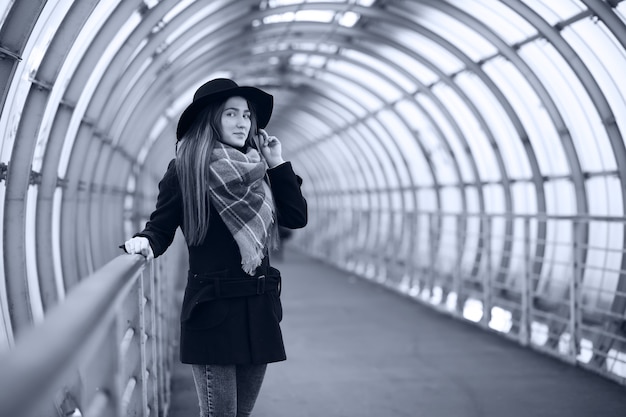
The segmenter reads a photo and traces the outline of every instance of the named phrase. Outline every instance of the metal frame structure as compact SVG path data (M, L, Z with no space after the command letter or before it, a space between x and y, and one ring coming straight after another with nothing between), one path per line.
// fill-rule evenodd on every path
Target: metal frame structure
M210 77L222 75L269 90L277 98L271 128L303 177L311 212L311 226L297 234L294 243L313 255L450 312L494 329L493 316L510 315L508 330L495 329L534 347L586 366L622 383L626 377L625 315L626 311L626 192L626 146L626 90L620 78L626 68L626 3L620 0L523 0L335 0L309 2L305 0L184 0L32 0L3 2L0 11L0 240L0 348L11 349L22 334L45 319L83 280L119 254L117 245L142 224L154 203L156 184L174 153L174 130L178 117L196 87ZM568 349L559 348L569 333Z

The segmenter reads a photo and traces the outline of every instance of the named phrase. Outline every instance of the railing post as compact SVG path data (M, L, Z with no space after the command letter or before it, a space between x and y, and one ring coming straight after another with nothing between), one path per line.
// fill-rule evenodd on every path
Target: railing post
M486 327L488 327L491 320L492 294L492 278L493 274L492 265L493 258L492 257L492 246L491 244L492 240L491 236L492 230L492 216L487 216L484 221L484 228L483 243L485 250L485 260L486 264L482 282L483 290L483 309L482 324Z
M458 260L455 268L455 272L453 277L452 290L457 296L457 302L459 299L458 297L461 290L461 284L463 280L462 273L463 241L464 243L465 234L467 230L466 223L462 220L465 218L465 214L457 214L457 245L456 249L458 257ZM455 312L458 311L458 301L455 307Z
M148 336L147 325L146 308L149 301L146 295L146 289L145 280L147 271L144 269L139 278L138 304L139 322L139 352L140 356L139 373L139 380L141 384L140 398L141 406L141 415L144 417L148 417L149 413L147 400L149 379L148 377L147 354L147 344ZM149 275L147 279L151 279Z
M530 217L524 217L523 228L524 256L524 272L522 281L521 298L521 310L520 321L519 340L521 344L525 346L529 344L530 340L530 305L532 301L532 298L530 293L532 276L532 263L530 251L531 251L531 238Z
M149 302L150 322L148 338L150 353L150 360L148 364L149 380L148 398L147 400L149 415L158 416L160 412L157 387L158 387L158 353L157 349L158 337L157 330L158 320L156 312L157 302L157 288L159 276L157 272L156 264L153 261L149 266L150 275L149 286Z
M436 255L439 243L439 238L438 231L436 231L437 218L435 213L430 212L428 213L429 227L429 240L430 244L429 251L429 271L427 279L427 284L428 292L429 296L432 296L433 286L435 279L435 271Z
M584 225L581 223L585 220L575 220L573 222L573 273L569 289L569 330L570 334L569 347L569 353L575 362L578 352L580 336L580 323L581 293L580 288L583 277Z

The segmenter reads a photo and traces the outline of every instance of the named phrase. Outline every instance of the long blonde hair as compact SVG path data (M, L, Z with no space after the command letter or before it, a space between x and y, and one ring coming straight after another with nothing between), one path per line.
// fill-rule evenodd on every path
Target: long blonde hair
M216 141L221 140L221 117L225 104L225 100L207 106L195 119L181 139L177 148L175 164L183 201L183 223L181 227L188 245L195 246L202 244L208 231L210 210L209 187L209 163ZM248 102L251 115L251 126L246 143L253 144L253 135L256 130L256 116L252 104Z

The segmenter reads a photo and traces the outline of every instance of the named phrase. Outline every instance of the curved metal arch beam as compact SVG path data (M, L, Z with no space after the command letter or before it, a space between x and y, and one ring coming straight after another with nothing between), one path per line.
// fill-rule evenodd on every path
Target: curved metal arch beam
M335 141L336 146L335 151L343 155L341 160L352 161L351 165L357 168L360 178L357 180L353 179L349 172L342 171L348 182L352 182L353 186L352 199L360 198L359 192L363 192L367 188L360 186L366 183L362 179L370 175L374 168L371 164L371 157L357 144L350 146L344 141ZM318 142L310 141L308 143L311 148L306 154L306 158L302 158L298 159L296 154L296 161L299 161L298 166L302 165L313 171L317 172L319 177L326 177L323 189L319 189L318 184L312 184L314 188L314 195L317 195L323 201L337 193L325 185L336 183L333 177L327 175L327 162L335 156L322 147L317 146ZM300 106L304 112L312 115L320 120L324 120L328 123L332 123L334 132L340 131L343 126L353 120L358 119L357 114L351 113L350 120L344 118L344 123L340 125L329 120L329 116L311 108L309 104L303 104L294 108L297 112ZM317 91L307 91L308 95L320 95L318 99L323 101L334 110L350 113L350 111L341 107L340 103L335 102L330 98ZM381 196L366 192L366 195L369 207L373 207L373 199ZM315 155L318 152L325 156L321 158L315 158L316 162L312 163L310 161L311 155ZM371 232L369 226L366 231L368 237ZM347 140L354 142L352 137L348 135ZM301 126L300 129L306 129L306 126ZM279 112L276 117L281 117Z
M503 0L501 1L533 25L544 38L553 45L556 50L570 66L587 92L597 111L599 116L606 128L607 134L615 156L618 174L623 183L626 179L626 148L609 103L595 79L583 61L565 39L563 39L558 30L549 25L544 19L528 6L517 1ZM622 210L626 212L626 195L622 195Z
M42 58L51 53L50 32L58 32L71 5L51 3L46 7L42 6L33 18L32 25L24 25L30 29L22 47L22 53L30 58L25 61L18 61L13 69L11 81L6 84L3 108L8 111L3 112L0 122L0 131L8 129L2 140L3 160L10 152L10 173L6 183L6 196L2 218L6 227L5 236L11 236L12 244L3 248L4 258L2 269L10 272L9 292L17 290L7 297L12 306L12 331L26 328L43 317L45 309L56 302L57 290L55 280L42 280L38 264L46 252L36 250L44 247L37 238L37 226L43 223L40 218L47 213L37 203L42 185L40 173L32 171L34 165L33 156L37 146L38 132L42 127L43 115L50 92L50 85L40 82L35 78L45 62ZM24 2L15 5L9 14L13 23L23 24L24 20L30 18L22 15ZM3 43L8 39L3 32Z
M275 115L273 120L276 120L276 116L277 116L279 115ZM321 119L322 114L318 115ZM330 121L328 118L327 123L330 123ZM309 111L308 109L308 113L311 113L310 109ZM330 183L328 180L325 182ZM322 168L324 167L320 167L320 169ZM362 159L364 158L359 158ZM305 129L304 131L306 131Z
M128 33L131 23L130 17L141 18L137 15L140 2L121 2L114 8L98 30L98 34L89 45L66 88L63 97L64 101L74 106L69 126L63 139L63 149L60 160L57 164L59 172L67 182L68 186L63 192L60 212L56 214L61 220L62 267L64 274L77 279L88 274L95 269L96 265L92 256L93 249L98 247L99 243L93 243L95 233L89 233L92 223L89 213L89 205L95 195L103 190L96 186L93 178L96 172L93 168L98 161L98 154L109 147L109 138L96 129L94 121L86 116L86 110L93 97L94 86L101 80L106 68L110 64L112 56L125 48L118 44L118 50L114 51L111 46L111 40L116 38L121 33ZM111 229L99 224L97 230L105 235L110 233ZM80 246L73 243L83 241Z
M626 50L626 25L617 15L613 10L621 0L613 1L611 6L608 1L598 0L581 0L594 15L604 22L607 27L613 34L624 50Z
M623 189L626 181L626 148L620 131L609 103L604 94L586 65L569 44L562 38L557 29L553 28L540 16L528 7L513 3L509 0L503 0L509 7L513 8L535 26L540 33L552 44L557 51L570 65L594 104L600 118L606 129L616 162L618 174ZM623 314L626 310L626 297L615 296L611 306L611 311L618 314ZM620 272L616 291L623 293L626 292L626 274ZM583 245L588 245L588 224L586 224L583 233ZM626 271L626 253L623 253L620 267L620 271ZM622 192L622 211L626 213L626 195ZM582 251L582 265L586 264L587 249L585 246ZM606 325L613 331L620 325L614 321ZM626 225L624 229L623 247L626 247ZM608 349L608 345L601 348ZM600 360L604 360L599 356Z
M488 137L493 147L497 149L497 145L493 134L480 113L473 103L450 77L444 73L429 61L419 56L415 56L415 51L409 49L389 39L384 39L385 44L393 48L398 49L417 59L439 75L442 80L459 95L477 119L479 123ZM436 96L433 95L428 87L408 73L402 68L392 64L396 69L412 81L433 100L444 113L444 117L448 119L460 140L465 144L465 148L468 152L470 164L472 167L476 181L476 188L479 194L479 205L482 212L484 208L484 199L475 160L471 155L471 151L463 134L451 115ZM510 192L510 184L500 153L495 152L502 178L508 211L512 211ZM458 177L461 178L457 162L451 149L442 132L437 128L437 124L433 120L418 102L414 102L421 108L423 113L431 120L431 124L436 128L449 154L452 155ZM347 45L352 49L365 53L371 56L379 56L373 49L366 46L358 49L353 43ZM481 255L481 251L478 251L475 258L474 265L471 274L474 275L478 274ZM365 31L359 31L357 39L361 40L366 39L381 41ZM481 229L479 247L485 248L484 243L482 240L484 226L481 221L480 230ZM325 55L329 58L343 59L343 57L337 57L331 54L325 54L315 51L310 54L321 55ZM336 30L336 33L340 33L345 32L346 36L350 36L350 30L341 28ZM541 174L535 174L536 177L542 178ZM467 206L463 197L463 207ZM297 39L300 40L307 38L302 36ZM530 148L531 156L535 155ZM537 168L534 172L539 172ZM540 203L545 200L540 199ZM541 249L538 253L542 253Z
M620 131L609 103L592 74L583 61L574 50L560 34L558 30L549 25L544 19L528 6L519 2L508 0L502 0L507 6L514 10L537 28L540 33L570 65L573 71L587 92L597 111L600 118L606 129L616 162L618 174L623 189L626 181L626 149L623 136ZM611 311L621 315L626 311L626 297L614 297L611 307ZM589 237L589 225L585 224L582 235L583 246L581 259L582 265L586 265L587 248ZM626 273L620 272L616 291L626 292ZM626 253L622 253L620 271L626 271ZM622 192L622 212L626 212L626 194ZM613 320L607 326L614 330L621 324ZM626 247L626 226L624 226L623 241L622 247ZM606 345L602 349L609 349ZM603 360L600 354L599 360Z
M130 54L135 50L126 51L122 57L117 58L109 65L112 67L111 76L101 82L87 113L92 112L99 115L98 122L100 126L107 127L115 126L117 120L124 120L130 109L136 105L138 95L130 93L139 89L137 85L142 85L144 89L154 88L150 81L142 76L146 67L166 68L170 53L183 49L187 39L197 37L199 33L207 31L206 26L215 25L217 30L207 33L207 37L221 29L241 33L242 29L235 24L241 19L241 8L237 3L222 1L226 6L211 14L197 24L198 29L192 28L187 32L179 37L164 50L161 50L168 37L177 30L176 23L182 23L207 9L213 9L216 5L215 1L208 6L202 2L194 3L178 15L166 26L155 34L151 34L152 29L163 17L152 11L147 16L151 19L144 19L129 38L131 45L139 46L143 39L149 39L147 44L135 55ZM115 129L109 129L115 142L119 136Z
M543 190L543 184L542 177L538 170L538 166L534 157L534 152L530 146L529 140L523 140L528 137L523 126L516 116L512 108L504 96L477 64L472 61L464 53L444 39L424 28L419 27L421 33L436 42L459 58L468 68L472 69L494 94L497 100L502 104L505 111L511 119L523 143L533 170L533 181L538 191ZM384 17L394 24L398 24L407 28L415 30L416 26L413 21L409 21L396 15ZM508 268L509 261L507 257L503 257L499 271L504 271ZM505 225L507 235L511 235L513 228L510 218ZM511 251L506 246L512 244L507 240L503 251L504 255ZM541 210L542 199L542 195L539 191L538 196L538 202ZM504 272L496 279L503 280L505 275ZM510 196L507 203L508 207L512 207ZM501 178L509 178L506 174ZM510 189L505 187L505 192ZM499 152L496 147L494 151ZM539 234L543 231L539 229Z
M429 88L411 74L394 63L384 59L371 48L366 47L364 42L361 48L349 43L350 49L365 53L387 63L414 83L418 88L418 92L421 91L431 99L440 110L453 128L468 153L470 165L474 174L476 188L479 194L479 206L482 212L484 208L484 198L477 166L466 139L452 115L443 104L440 99L431 92ZM466 104L478 121L491 143L493 148L498 148L494 136L486 122L471 100L449 77L437 69L436 72L440 74L445 83L455 91ZM419 102L412 100L415 104L430 121L432 125L438 133L447 151L452 157L460 188L462 185L460 170L455 155L446 139L443 133L432 118ZM505 172L504 164L500 152L495 152L496 159L500 170L507 202L507 210L512 212L510 192L510 182ZM328 58L351 62L356 65L361 63L344 57L322 52L314 51L309 54L324 56ZM479 251L476 255L471 274L476 275L479 270L481 252ZM428 154L423 147L419 144L425 156L429 161L430 169L434 177L436 170ZM266 53L273 56L295 52L300 52L296 49L278 52L273 51ZM374 37L366 32L360 32L358 36L360 40ZM461 191L463 209L466 208L466 195ZM387 45L394 47L399 44L388 40ZM305 40L307 36L300 36L298 40ZM386 76L388 82L394 82ZM484 228L481 222L481 233ZM481 242L479 247L485 247ZM429 66L434 67L430 62ZM402 115L397 116L403 119Z
M194 63L194 65L197 65L197 63ZM218 53L218 55L219 55L219 54ZM388 184L388 181L387 182Z
M481 79L501 104L519 135L526 151L533 175L533 181L537 195L538 210L545 213L545 195L542 176L531 144L525 129L512 107L504 95L477 63L474 62L461 51L445 39L431 31L416 25L415 30L438 44L458 58L464 65ZM553 101L539 80L513 49L505 43L489 29L480 22L475 21L472 17L464 14L457 19L465 23L469 24L491 42L524 74L531 85L549 110L556 110ZM567 145L571 142L564 124L561 126L565 129L559 130L570 165L574 180L584 189L584 182L580 181L582 174L577 177L576 172L581 173L580 167L575 151ZM533 265L533 273L540 274L542 264L538 259L542 259L545 248L544 244L540 243L535 246L535 261ZM504 272L511 261L503 256L498 269L499 274L495 279L501 281L507 278ZM539 222L537 230L539 242L542 242L547 234L547 228L544 222ZM505 234L512 237L513 229L512 219L507 219L505 225ZM579 209L587 210L586 201L578 192L577 202ZM505 239L503 254L510 252L513 243ZM548 112L553 120L561 120L559 112ZM445 13L451 15L462 13L458 9L453 8ZM442 4L425 0L437 6L449 7Z
M335 133L340 134L343 132L347 133L351 127L357 126L360 122L363 126L367 130L371 129L366 125L361 123L363 121L358 115L354 114L354 121L340 129L336 130ZM296 155L310 152L310 148L319 146L320 141L316 141L314 142L308 143L299 149L295 151ZM325 89L318 86L310 86L308 87L318 90L320 95L325 96L326 99L331 99L323 94ZM358 140L350 135L347 135L348 139L352 140L355 146L351 148L359 149L359 144ZM374 243L379 246L382 242L378 243L378 239L370 238L369 234L367 241ZM417 207L418 203L414 194L413 197L413 207ZM329 137L321 139L325 142L334 137ZM380 193L376 193L378 198L382 198L382 194L381 196ZM372 154L376 156L376 151L372 149ZM364 141L360 143L367 145L368 141ZM384 172L384 170L381 166L377 167ZM391 199L391 193L386 198ZM390 199L389 206L391 207L392 203ZM414 183L410 188L415 188ZM404 200L405 196L403 194L402 199ZM388 179L385 184L389 184ZM368 193L370 197L372 197L371 193ZM376 162L380 164L380 160ZM368 235L370 232L368 227ZM384 150L385 150L384 145L382 145ZM392 190L389 187L388 190Z
M232 49L229 44L225 42L223 47L219 49L215 49L211 51L211 55L207 54L203 55L204 61L198 61L193 62L193 66L203 66L205 61L210 62L217 68L219 68L221 62L235 61L231 56L241 56L246 54L241 52L236 51L229 54L224 54L225 51ZM184 66L189 70L189 64L185 63L178 63L178 65ZM176 68L172 68L173 70Z
M223 54L231 49L228 43L224 42L224 47L212 50L210 55L205 56L206 61L210 61L219 69L221 62L237 61L237 56L247 56L246 50L242 52L236 51L232 51L228 54ZM387 80L394 85L398 85L395 82L385 75L376 70L372 69L372 72L375 73L382 78ZM364 90L369 91L374 97L378 96L373 89L368 88L364 88ZM268 56L276 56L281 54L273 53L268 53ZM258 58L264 54L258 54L252 57L254 58ZM378 97L382 104L386 102L379 97ZM356 60L351 62L356 63ZM232 55L235 58L231 58ZM406 168L406 161L405 166Z
M442 112L462 141L467 144L453 117L438 97L433 94L423 83L402 67L384 57L376 52L373 48L368 48L365 44L353 44L348 41L336 42L339 48L348 48L355 51L360 52L377 59L403 75L418 87L418 91L423 91L435 104ZM342 62L348 62L356 66L366 67L362 62L340 55L327 52L299 50L294 48L284 51L269 51L253 56L256 57L270 56L274 57L287 56L292 53L306 53L311 55L320 56ZM443 136L441 136L442 142L446 148L447 152L453 157L454 167L454 171L461 184L462 177L459 166L449 145ZM367 65L368 69L401 91L405 91L398 83L387 75ZM404 92L403 99L408 99L418 106L435 127L436 125L433 119L429 117L425 109L416 101L412 95ZM478 171L474 162L473 157L470 161L476 180L476 185L479 186L478 177L479 179ZM393 110L394 101L385 105L401 119L405 119ZM364 32L358 31L358 37L368 37L372 40L374 37ZM309 31L304 35L299 37L297 41L308 40L307 36L313 33ZM474 110L475 108L470 101L467 106ZM461 92L463 102L468 97ZM489 130L487 125L480 125L487 130ZM409 126L405 123L406 129L411 130ZM481 118L480 114L476 113L477 118ZM339 29L335 32L339 32L343 29ZM394 45L391 41L388 45ZM457 85L456 90L460 91Z
M467 104L485 130L486 135L491 139L492 146L501 171L504 190L506 198L506 205L509 212L512 210L512 203L510 193L510 181L507 176L503 161L492 133L481 115L471 101L459 87L451 81L449 77L443 76L447 80L455 91L460 94L461 99ZM468 150L469 155L471 155L467 141L464 137L462 132L454 120L454 118L440 100L424 85L418 80L398 66L390 64L422 88L426 95L431 98L444 114L462 142L463 142ZM476 184L480 197L480 206L483 207L482 186L479 180L476 164L474 159L470 157L470 162L473 168L476 180ZM495 279L504 280L509 262L508 258L504 257L499 268L499 275ZM345 61L349 61L355 64L360 64L359 62L351 60L345 57L341 57L331 54L315 51L310 54L325 56L328 58L334 58ZM477 274L481 255L480 249L476 255L474 263L475 267L472 270L472 274ZM510 252L512 244L511 240L505 240L503 252L505 255ZM361 49L355 48L351 43L350 48L372 55L373 51L366 49ZM287 54L297 50L292 50L276 52L267 52L274 55ZM512 233L512 223L507 223L507 234ZM463 207L466 207L465 194L461 193L463 200ZM454 155L450 148L449 144L444 140L450 154ZM460 179L460 173L455 159L455 166L457 170L457 174ZM481 248L485 248L484 243L481 238L479 244ZM484 225L481 221L480 231L484 231ZM426 115L427 114L424 109L416 103ZM386 77L388 82L393 82ZM361 35L368 36L366 33ZM540 173L537 177L541 178ZM483 236L483 232L479 235Z
M317 96L316 102L321 104L322 107L326 106L335 113L339 111L343 111L351 115L350 119L344 119L344 123L340 125L334 123L333 133L339 133L344 130L346 125L351 125L355 123L354 121L359 119L358 115L341 106L341 104L325 94L323 90L308 85L307 96ZM350 148L353 153L358 156L354 158L360 174L362 178L373 177L373 173L375 166L367 163L370 159L359 145ZM306 162L306 157L299 158L299 155L308 154L308 149L315 148L320 144L320 140L313 137L313 139L308 141L298 148L295 148L292 152L295 158ZM312 114L321 120L327 120L328 116L309 106L311 105L302 105L303 111ZM367 183L367 181L355 185L355 189L359 189L359 186ZM348 153L351 157L353 156L349 151ZM326 141L323 137L321 141ZM362 191L366 188L362 186ZM369 206L373 206L372 202ZM298 106L293 109L298 109ZM376 180L370 181L375 182Z
M24 52L30 39L32 32L36 25L46 5L46 0L34 0L30 1L19 1L13 3L0 29L0 63L0 80L5 81L0 83L0 110L4 110L8 94L11 87L11 81L14 80L18 65L24 58Z
M16 77L19 67L23 65L23 57L29 45L33 40L31 36L45 5L45 1L13 3L0 29L0 131L0 159L6 166L7 171L11 163L9 153L12 144L4 146L8 136L4 133L11 120L5 117L11 112L7 110L7 101L11 101L10 92L16 88L15 83L19 82L20 77ZM24 245L6 245L4 237L0 241L0 305L0 330L0 346L7 345L12 348L16 335L32 324L35 314L31 311L29 299L29 287L24 275L20 276L5 272L10 270L7 266L7 261L11 262L14 256L8 256L7 250L22 249ZM4 236L15 233L4 229L16 228L8 223L4 208L8 178L4 178L5 184L0 186L0 214L1 218L0 231ZM19 259L23 257L24 253L18 253ZM4 147L8 149L5 153L1 151ZM25 271L25 266L20 270ZM11 132L13 138L15 132ZM17 223L22 224L21 220Z
M90 46L90 51L85 55L89 57L83 60L81 68L77 71L78 75L72 78L72 82L68 87L68 95L74 94L77 100L81 99L82 86L86 83L91 71L95 65L103 66L102 64L115 68L113 59L104 63L100 61L99 51L107 47L107 43L118 34L118 25L125 23L124 17L141 12L141 6L138 10L136 5L143 5L142 1L134 4L127 2L116 9L100 31L100 38ZM84 175L78 174L77 178L92 178L86 183L99 186L102 192L112 192L114 197L120 191L115 189L110 190L105 181L98 185L98 176L106 178L101 175L102 169L86 170ZM94 138L100 138L102 143L96 145L98 146L104 145L104 150L116 149L110 147L110 136L94 127L83 140L90 140ZM94 248L93 252L103 254L109 254L112 252L103 250L104 242L97 241L92 244ZM87 272L91 269L96 262L101 264L102 260L95 260L87 254ZM88 125L92 125L88 112L84 111L79 122ZM128 56L132 51L127 47L121 46L117 52L117 57L124 55ZM96 192L87 195L91 205L97 204L96 200L101 199ZM87 215L88 221L101 229L103 226L93 216ZM97 99L98 94L92 94L86 107L91 107L92 100ZM74 161L84 159L80 157L76 158L75 148L73 152ZM115 155L125 157L124 152L116 152ZM97 159L96 163L101 162L105 159ZM102 83L104 77L98 80ZM79 129L79 133L86 131ZM86 152L90 153L89 147ZM79 183L84 185L85 181Z

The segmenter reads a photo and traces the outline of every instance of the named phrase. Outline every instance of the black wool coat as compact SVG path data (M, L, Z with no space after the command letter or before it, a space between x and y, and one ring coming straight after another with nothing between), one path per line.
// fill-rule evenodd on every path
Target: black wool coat
M258 275L267 275L275 281L280 278L280 272L269 264L267 256L253 278L241 269L241 256L236 242L216 210L211 206L208 231L204 242L197 246L189 246L189 270L181 314L180 356L182 363L197 364L261 364L285 360L286 356L279 323L282 318L282 308L278 290L269 290L261 294L221 298L203 296L206 282L242 280L255 280ZM183 224L183 202L174 162L172 161L160 183L156 207L144 229L135 235L148 238L155 257L163 254L172 242L177 228ZM300 190L302 180L294 172L289 161L267 171L274 199L278 225L292 229L304 227L307 222L307 203Z

